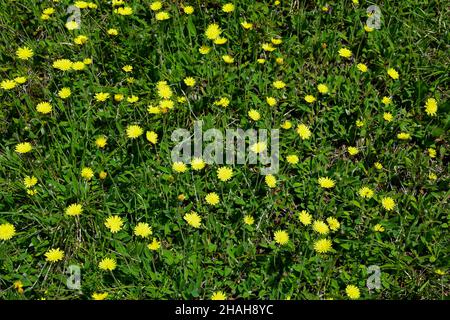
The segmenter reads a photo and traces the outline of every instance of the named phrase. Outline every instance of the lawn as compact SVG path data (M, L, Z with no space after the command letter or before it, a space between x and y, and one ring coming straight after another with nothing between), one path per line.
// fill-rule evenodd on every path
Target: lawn
M450 8L444 0L380 1L305 1L197 0L175 1L117 0L68 1L64 0L0 0L0 267L0 299L295 299L449 299L450 285L450 170L450 54ZM213 162L206 157L206 133L212 129L225 135L227 129L258 130L269 134L255 143L245 138L244 160L278 149L279 167L266 173L267 163ZM179 143L173 133L182 131L192 136L200 120L203 138L200 153L174 161L173 154Z

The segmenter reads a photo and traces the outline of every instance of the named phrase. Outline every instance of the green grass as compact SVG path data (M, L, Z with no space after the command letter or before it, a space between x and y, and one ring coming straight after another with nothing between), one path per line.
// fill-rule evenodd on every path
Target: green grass
M231 14L220 10L225 1L163 1L163 9L172 15L167 21L157 21L147 1L126 0L135 13L127 17L114 14L109 2L94 0L98 9L81 9L82 29L70 31L65 28L70 1L0 1L0 81L26 75L27 82L10 90L0 89L0 223L13 223L17 233L12 239L0 242L0 299L90 299L93 292L108 292L108 299L209 299L214 291L224 291L228 298L281 299L348 299L344 288L352 283L360 289L362 299L449 299L449 226L450 222L449 187L450 72L449 42L450 11L445 1L378 1L382 16L380 30L364 31L369 1L329 1L330 12L321 11L326 1L282 1L277 7L273 1L233 1L236 8ZM280 171L276 174L277 186L269 189L256 165L233 165L233 179L222 183L216 176L217 165L209 165L201 171L174 172L171 167L172 132L179 127L193 131L194 120L203 120L203 129L249 128L276 129L287 119L293 122L293 128L280 131ZM321 236L299 222L298 213L306 209L316 221L335 216L342 226L326 236L333 241L333 251L326 255L317 254L312 246ZM164 80L171 86L175 98L185 96L187 103L175 103L174 109L159 115L148 114L147 106L159 104L155 83ZM81 71L62 71L52 68L53 61L64 58L77 61L92 57L93 63ZM127 139L126 127L132 123L158 133L158 143L152 146L143 135L135 140ZM70 265L81 266L81 291L67 289L65 272ZM216 46L203 35L207 25L218 22L228 43ZM367 289L367 267L375 264L381 268L381 289ZM103 224L109 215L120 215L125 221L123 230L113 235ZM132 233L137 222L148 222L154 230L150 239L141 239ZM182 217L193 209L203 218L200 230L189 226ZM118 268L111 272L100 271L98 264L105 256L115 256ZM22 179L29 174L38 178L37 195L28 195ZM65 254L63 261L48 263L44 255L50 248L61 248ZM74 201L83 204L84 212L76 218L64 215L65 208ZM273 232L286 229L291 239L284 247L274 243ZM294 127L301 122L308 125L312 133L310 140L301 140ZM15 52L22 45L33 49L35 55L27 61L18 59ZM439 107L435 117L426 114L424 106L427 98L435 98ZM284 41L272 52L264 52L260 47L276 36ZM47 116L36 112L36 104L50 100L54 110ZM321 189L316 180L324 175L337 181L331 190ZM15 152L16 143L30 141L34 150L22 155ZM214 208L205 202L206 193L216 191L221 203ZM384 210L380 200L389 195L397 203L393 212ZM364 185L376 191L372 199L362 199L357 192ZM97 175L89 182L80 176L82 167L91 167ZM154 236L161 241L161 249L152 252L146 247ZM54 6L55 12L47 22L40 19L43 9ZM255 123L246 114L251 108L260 111L262 119ZM72 95L64 100L56 96L61 87L70 87ZM344 46L353 51L352 59L341 58L337 51ZM94 94L107 91L112 95L106 102L95 101ZM105 149L95 147L96 136L108 136ZM215 106L213 102L225 96L231 100L227 108ZM301 160L295 165L287 164L285 156L296 153ZM72 43L77 35L87 35L89 41L82 46ZM273 89L272 82L280 78L288 85L282 90ZM326 83L331 91L326 95L318 94L317 84ZM391 66L399 72L399 80L392 80L386 72ZM192 16L182 13L181 3L195 7ZM256 218L253 226L244 225L243 216L248 214ZM182 80L191 75L198 83L191 89ZM212 47L210 54L202 55L198 50L202 44ZM220 56L232 54L235 63L226 65ZM410 141L397 139L398 132L411 133ZM253 30L245 30L240 23L245 20L254 23ZM274 96L279 104L270 108L265 97ZM22 280L24 293L18 293L12 283ZM349 156L347 146L357 146L360 154ZM370 70L363 74L355 66L362 61ZM393 113L393 122L383 121L383 112ZM305 102L307 93L318 98L312 105ZM110 37L105 31L115 27L120 35ZM132 105L125 99L135 94L140 100ZM392 104L384 105L381 101L384 96L392 96ZM113 94L124 93L123 102L114 101ZM121 71L124 65L133 65L133 73ZM109 175L103 181L97 177L102 169ZM428 147L437 150L436 158L429 157ZM374 232L373 227L379 223L386 231ZM383 164L382 171L374 167L375 161ZM266 64L258 64L257 58L267 58ZM355 126L358 119L365 123L362 127ZM436 181L429 178L430 172L437 175ZM281 66L274 60L283 57ZM177 200L182 193L187 199Z

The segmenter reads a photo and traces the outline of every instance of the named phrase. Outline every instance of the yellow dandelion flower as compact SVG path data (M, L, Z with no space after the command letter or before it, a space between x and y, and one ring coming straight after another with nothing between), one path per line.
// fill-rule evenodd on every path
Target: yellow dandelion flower
M259 112L257 110L251 109L252 110L248 111L248 115L253 121L257 121L260 120L261 116Z
M96 138L95 142L96 146L100 148L104 148L106 146L107 142L107 137L105 136L100 136Z
M206 165L205 161L201 158L196 157L191 160L191 165L192 169L198 171L198 170L202 170L205 166Z
M208 204L215 206L220 203L220 199L216 192L211 192L206 195L205 199Z
M168 12L162 11L157 13L156 13L155 17L157 21L162 21L166 20L170 18L170 14Z
M319 84L317 87L318 91L323 94L325 94L329 92L329 89L327 85L325 84Z
M223 55L222 58L224 62L230 64L234 62L234 58L232 56L228 55Z
M249 30L253 28L253 24L246 21L242 21L244 22L241 22L241 26L245 29Z
M187 170L187 166L182 162L174 162L172 165L172 169L176 172L181 173L185 172Z
M153 2L152 2L149 6L152 11L160 11L158 10L162 9L162 3L159 1L155 1Z
M109 271L113 271L116 268L117 264L115 259L113 258L103 258L99 263L99 265L98 265L101 270Z
M226 296L224 292L220 291L216 291L218 292L214 292L211 297L211 300L226 300Z
M4 80L0 83L0 87L5 90L9 90L15 88L17 84L14 80Z
M269 174L265 176L265 181L266 185L270 188L275 188L277 182L276 177L271 174Z
M30 152L33 148L31 144L32 143L26 142L22 143L20 143L16 145L15 150L17 153L21 153L22 154Z
M58 96L63 99L65 99L69 97L70 97L71 93L71 89L67 87L62 87L64 88L60 88L62 89L58 91Z
M286 85L283 81L279 80L277 80L272 83L272 84L274 88L278 89L282 89L286 87Z
M137 237L138 236L145 238L152 234L152 229L148 223L141 222L137 224L134 229L134 233Z
M158 138L158 134L156 132L152 131L147 131L146 134L146 138L149 142L153 144L157 144Z
M219 167L217 171L217 176L221 181L225 182L231 179L232 175L233 175L233 171L231 168L227 167Z
M350 299L358 299L360 296L360 291L356 286L352 285L347 285L345 291L347 295Z
M380 224L376 224L373 229L375 232L380 232L380 233L385 231L385 228Z
M348 152L351 156L355 155L359 153L359 151L357 147L355 147L351 146L347 148Z
M398 134L397 133L397 138L401 140L407 140L411 139L411 135L409 133L405 133L403 132Z
M317 240L314 244L314 250L319 253L322 254L327 253L332 250L332 241L328 239L319 239L321 240Z
M109 216L106 220L104 224L110 231L111 233L115 233L121 230L124 222L122 218L116 215L112 216Z
M340 223L339 222L336 218L332 217L328 217L326 220L330 229L333 231L337 231L340 227Z
M50 103L48 102L42 102L38 104L37 103L36 109L39 113L46 114L50 113L52 111L52 107Z
M274 238L275 242L281 245L284 245L288 243L289 241L289 236L287 232L283 230L279 230L275 232L274 233Z
M227 3L222 6L222 11L226 13L230 13L234 11L235 7L232 3Z
M314 231L320 234L325 235L329 233L329 229L328 225L324 222L320 220L315 220L312 227Z
M323 188L327 189L329 188L333 188L335 185L335 181L327 177L320 177L318 180L319 185Z
M184 82L187 86L192 87L196 84L196 80L192 77L187 77L183 80Z
M306 95L304 98L305 101L309 103L312 103L316 101L316 98L312 95Z
M294 165L298 163L299 161L299 157L296 155L288 155L286 158L287 162Z
M107 30L107 34L113 36L119 35L117 34L119 33L117 29L113 28L111 28Z
M312 222L312 218L311 214L309 214L306 210L302 210L299 214L299 219L302 224L306 226L306 225L310 225Z
M75 21L74 20L67 22L65 25L65 26L68 30L72 30L79 29L80 27L78 23Z
M16 52L16 56L20 59L25 60L31 59L29 58L33 57L33 50L27 47L20 47L22 48L18 48Z
M187 6L183 7L183 9L184 13L189 15L192 14L193 14L194 10L195 9L191 6Z
M83 211L82 205L80 204L75 203L68 206L65 211L65 214L69 216L76 216L80 215Z
M304 124L299 124L296 129L297 134L301 137L302 140L306 140L310 138L311 136L311 132L309 128Z
M368 187L365 186L365 187L360 188L358 192L361 197L369 199L373 197L374 193L374 191Z
M431 158L435 158L437 154L437 153L436 149L432 148L428 148L428 150L427 150L430 157Z
M98 293L94 292L91 297L92 297L93 300L104 300L108 297L108 293Z
M213 24L208 25L208 26L205 32L206 37L211 40L214 40L219 37L222 32L222 31L218 24L213 23Z
M36 177L32 176L25 176L24 180L23 181L24 184L26 188L30 188L37 184L38 181Z
M62 260L64 256L64 252L61 249L57 248L55 249L51 249L49 250L45 253L46 261L51 262L56 262Z
M357 65L357 69L362 72L364 73L368 71L368 68L366 64L362 63L358 63Z
M267 143L265 142L260 142L253 144L250 148L251 151L257 154L262 152L266 150L267 148Z
M0 240L7 241L5 240L10 240L14 235L15 237L16 232L15 228L12 224L8 223L2 223L4 224L0 224Z
M352 57L352 51L347 48L340 48L338 52L341 57L348 58Z
M143 134L143 130L140 126L136 125L128 125L127 130L126 128L126 133L127 137L133 139L137 138Z
M393 68L389 68L387 71L388 75L393 79L395 80L399 78L399 73Z
M161 242L159 241L155 238L153 238L152 242L147 246L149 250L155 251L159 249L161 246Z
M94 175L94 171L90 168L88 167L84 167L81 171L81 175L84 179L89 180L91 180Z
M393 119L393 115L391 113L387 112L386 111L383 115L383 119L388 122L391 122Z
M394 209L395 205L395 200L390 197L384 197L381 202L384 209L388 211L392 211Z
M245 215L244 218L244 223L248 225L253 225L254 223L254 219L253 217L249 215Z
M266 101L269 105L270 106L272 107L277 105L277 100L273 97L266 97Z
M436 100L433 98L428 98L425 105L425 110L427 114L431 116L435 116L438 108Z
M185 214L183 218L189 225L195 228L200 228L201 224L201 218L197 213L192 211L193 212L187 213Z
M286 120L281 124L281 128L285 129L286 130L290 129L291 127L292 129L292 122L288 120Z
M208 54L211 50L211 48L207 46L204 45L199 48L199 52L204 55Z

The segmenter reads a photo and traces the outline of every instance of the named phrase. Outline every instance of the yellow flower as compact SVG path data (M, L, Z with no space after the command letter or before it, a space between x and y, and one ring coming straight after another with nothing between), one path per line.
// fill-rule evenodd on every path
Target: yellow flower
M205 166L206 165L205 161L201 158L198 158L196 157L192 159L191 164L192 169L198 171L198 170L202 170Z
M103 102L107 100L110 96L110 94L108 93L101 92L96 94L95 95L95 99L100 102Z
M386 105L390 104L392 101L393 100L389 97L385 96L382 98L382 103Z
M214 40L219 37L222 32L221 28L216 24L215 23L208 25L208 26L205 32L206 37L211 40Z
M371 26L365 25L364 24L364 29L366 32L370 32L374 31L374 28L369 27Z
M159 1L155 1L151 3L150 6L149 6L152 11L157 11L161 9L162 7L162 3Z
M22 84L26 82L27 80L27 78L23 76L19 76L21 77L16 77L13 81L17 83L18 84Z
M436 100L433 98L428 98L425 105L425 110L427 114L431 116L435 116L438 108Z
M304 225L310 225L312 221L312 216L306 210L302 210L299 214L299 218L300 222Z
M314 231L320 234L325 235L329 233L329 229L328 225L324 222L320 220L316 220L315 222L314 220L313 227L312 225Z
M146 223L141 222L137 224L134 229L134 234L138 236L146 238L147 237L152 234L152 228L148 225L150 224Z
M92 297L93 300L105 300L107 298L108 294L109 293L98 293L94 292L91 297Z
M368 71L368 69L367 65L366 65L362 63L358 63L357 66L358 70L359 70L364 73Z
M289 240L289 236L287 232L283 230L279 230L274 233L274 238L275 242L281 245L283 245L287 244Z
M46 15L52 15L55 11L55 9L51 7L44 9L42 13Z
M272 52L272 51L276 50L275 46L274 48L270 43L263 43L261 46L264 51Z
M393 68L389 68L387 71L388 75L393 79L395 80L399 78L399 75L397 71Z
M152 242L147 246L148 248L149 249L153 251L158 250L161 246L160 240L159 242L156 238L153 238Z
M14 288L18 291L19 294L23 294L24 290L23 287L23 283L19 280L13 283Z
M113 271L116 267L117 266L116 261L114 258L105 258L100 261L99 265L98 265L101 270L109 271Z
M219 37L217 38L213 41L214 43L215 44L220 45L225 44L228 40L228 39L223 37Z
M196 84L196 80L192 77L186 77L184 80L184 82L187 86L192 87Z
M277 181L275 177L271 174L269 174L265 176L265 181L266 185L270 188L274 188L276 185Z
M254 224L254 218L252 216L248 215L247 215L245 216L244 217L244 223L248 225L250 225Z
M327 85L325 84L319 84L317 87L319 92L323 94L325 94L329 92L329 89Z
M374 191L368 187L361 187L358 192L361 197L369 199L373 197L374 193Z
M358 299L360 296L360 291L356 286L352 285L347 285L346 289L345 289L347 296L351 299Z
M51 112L52 111L52 107L50 103L48 102L42 102L38 104L37 105L36 110L39 112L43 114L47 114Z
M194 8L191 6L187 6L183 8L184 13L188 14L189 15L193 13L194 12Z
M103 180L104 179L107 177L107 173L105 171L101 171L100 173L99 171L99 178Z
M279 80L275 80L277 81L274 81L272 85L274 86L274 88L278 89L282 89L286 87L286 85L283 81Z
M384 169L383 168L383 167L381 163L377 162L375 164L374 162L374 167L378 170Z
M139 99L139 97L134 95L127 97L127 102L132 103L134 103L138 101Z
M124 65L126 66L122 67L122 70L128 73L128 72L132 72L133 68L133 66L129 65Z
M228 55L223 55L222 58L226 64L227 63L230 64L234 62L234 58L232 56Z
M143 134L143 130L140 126L136 125L128 125L128 126L126 130L127 137L133 139L137 138Z
M127 7L121 7L115 10L115 14L116 12L117 14L125 16L130 15L134 12L133 11L131 7L125 6Z
M431 172L428 177L429 179L435 181L433 180L437 180L437 175L435 173Z
M224 292L220 291L216 291L218 292L214 292L211 297L211 300L226 300L226 296Z
M146 138L149 142L153 144L157 144L158 138L158 134L156 132L152 131L147 131L146 134Z
M271 38L271 42L275 45L277 45L281 44L283 40L280 38Z
M297 164L299 161L299 159L297 155L288 155L286 158L287 162L291 164Z
M252 110L248 111L248 115L253 121L257 121L260 120L261 117L259 112L257 110L251 109Z
M309 128L304 124L299 124L296 129L297 134L302 138L300 139L306 140L310 138L311 136L311 132Z
M14 88L15 86L16 88L17 83L13 80L4 80L0 83L0 87L5 90L9 90Z
M435 149L433 148L428 148L428 150L427 150L430 157L431 158L435 158L437 153Z
M226 13L231 13L235 8L233 4L231 3L227 3L222 6L222 11Z
M75 216L80 215L83 211L82 205L74 203L68 206L65 211L66 215L71 216Z
M81 61L76 61L78 62L73 62L72 65L72 69L75 70L80 71L78 70L83 70L85 68L85 64Z
M68 30L80 29L79 28L80 26L79 25L76 21L72 20L72 21L67 22L65 25Z
M384 232L385 230L385 228L380 224L376 224L373 229L375 232Z
M364 121L360 120L357 120L355 123L357 127L362 127L364 125Z
M24 184L26 188L30 188L37 184L38 181L36 177L32 176L26 176L23 181Z
M100 136L96 138L95 142L96 146L100 148L104 148L106 146L107 142L107 137L103 136Z
M115 233L121 230L124 222L123 222L122 218L116 215L114 216L109 216L106 220L104 224L110 231L111 233Z
M12 224L8 223L3 223L5 224L0 224L0 240L10 240L14 235L15 237L16 232L15 228Z
M348 146L348 151L351 156L355 155L359 153L359 151L357 147L354 147L350 146L349 148Z
M241 21L241 25L243 28L248 30L253 28L253 24L246 21L242 22Z
M25 143L20 143L16 145L15 151L22 154L30 152L32 149L32 145L28 142L23 142Z
M87 180L91 180L94 175L94 173L92 169L88 167L84 167L81 172L81 176Z
M113 28L111 28L107 30L107 34L110 35L114 36L118 35L118 30Z
M231 168L227 167L220 167L217 171L217 175L220 180L224 182L230 180L233 174L233 172Z
M292 126L292 122L288 120L286 120L282 123L284 124L281 124L281 128L285 129L286 130L290 129Z
M84 44L88 41L88 37L83 35L81 35L77 36L74 40L74 43L79 45L83 45Z
M341 48L340 50L339 48L339 52L338 50L340 56L346 58L350 58L352 55L352 51L346 48Z
M176 172L182 173L186 171L187 170L187 166L182 162L174 162L172 165L172 169Z
M204 55L208 54L211 50L211 48L207 46L203 46L205 45L201 46L199 49L199 52Z
M314 96L310 95L306 95L304 99L306 102L311 103L315 102L316 100L316 98Z
M314 244L314 250L319 253L321 254L326 253L332 250L332 241L328 239L319 239L321 240L317 240Z
M58 91L58 96L63 99L64 99L68 98L71 94L71 89L67 87L63 87L62 89Z
M157 13L156 13L155 17L157 21L162 21L166 20L170 18L170 14L168 12L162 11Z
M260 64L264 64L266 61L267 60L263 58L259 58L258 60L257 58L257 62Z
M32 57L33 57L33 50L27 47L22 47L17 49L16 54L18 58L23 60L27 60Z
M158 94L161 98L165 99L169 99L172 97L173 93L169 85L164 81L160 81L159 83L158 81L157 88Z
M320 177L318 180L319 185L323 188L329 189L327 188L333 188L335 186L335 182L331 179L327 177Z
M32 196L37 194L37 190L35 189L27 189L26 191L28 195Z
M383 208L389 211L393 210L395 206L395 201L390 197L384 197L381 202L383 202L382 203Z
M190 213L186 213L183 218L189 225L195 228L200 228L201 224L201 217L195 212L191 211Z
M329 226L332 231L336 231L340 228L340 224L338 220L336 218L332 217L328 217L326 220Z
M83 63L86 65L88 65L92 63L92 59L90 58L85 58L84 60L83 58Z
M383 119L388 122L391 122L393 119L393 115L391 113L387 112L386 111L383 115Z
M254 144L250 147L250 149L251 151L257 154L262 152L267 149L267 143L265 142L259 142Z
M270 106L272 107L276 105L277 104L277 100L273 97L266 97L266 101L269 105Z
M205 199L208 204L215 206L220 203L220 199L216 192L211 192L206 195Z
M58 248L56 249L51 249L49 250L45 253L46 261L51 262L56 262L62 260L64 256L64 252L60 249Z
M402 133L404 132L397 134L397 138L401 140L409 140L411 137L412 136L408 133Z

